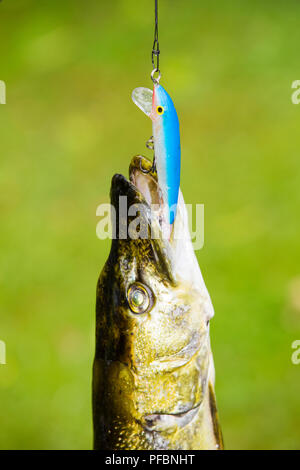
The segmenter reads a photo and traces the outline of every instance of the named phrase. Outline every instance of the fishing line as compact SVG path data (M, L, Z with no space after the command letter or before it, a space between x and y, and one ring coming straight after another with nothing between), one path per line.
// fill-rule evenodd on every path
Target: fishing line
M153 68L151 74L151 78L154 83L158 84L161 77L161 73L159 67L159 56L160 52L159 48L158 31L158 0L155 0L155 21L154 36L154 40L152 48L152 66ZM157 72L159 76L155 77L155 75Z
M160 53L158 35L158 0L155 0L155 18L154 39L152 49L152 53L151 57L152 61L152 67L151 78L154 84L158 85L161 77L161 73L159 67L159 55ZM152 135L146 142L146 148L154 151L154 140ZM141 170L145 173L156 172L156 166L155 155L154 153L152 167L148 170ZM155 76L158 72L158 76L156 78Z

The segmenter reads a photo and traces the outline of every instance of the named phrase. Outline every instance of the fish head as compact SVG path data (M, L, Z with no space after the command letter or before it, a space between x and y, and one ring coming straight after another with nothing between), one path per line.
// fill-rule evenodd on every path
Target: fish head
M179 202L179 208L175 223L182 234L182 240L168 241L162 237L159 222L153 207L159 203L156 174L151 169L152 163L140 156L134 158L130 166L130 181L121 175L115 175L112 180L111 201L114 208L114 235L110 255L100 277L97 289L97 325L96 358L100 359L106 372L97 375L106 376L105 383L106 390L110 390L110 398L115 404L118 415L130 414L145 426L154 425L149 416L185 413L200 406L206 389L210 365L209 321L213 311L194 253L185 237L187 229L183 198ZM124 196L127 203L125 213L121 206ZM132 229L137 227L137 218L141 237Z

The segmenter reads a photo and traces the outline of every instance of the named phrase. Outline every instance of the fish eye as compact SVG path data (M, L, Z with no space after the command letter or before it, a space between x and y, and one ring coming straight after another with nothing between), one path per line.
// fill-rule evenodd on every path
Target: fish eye
M156 110L157 112L157 114L162 115L164 112L164 107L160 106L157 106Z
M129 306L132 312L136 314L146 313L152 306L153 302L152 299L152 295L150 291L147 287L140 283L135 283L128 288L127 294L127 298Z

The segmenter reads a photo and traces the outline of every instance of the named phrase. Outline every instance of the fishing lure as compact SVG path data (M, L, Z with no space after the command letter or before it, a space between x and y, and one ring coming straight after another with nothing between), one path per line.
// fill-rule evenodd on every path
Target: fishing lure
M172 225L175 219L177 206L180 182L180 163L181 157L180 140L179 123L177 113L171 98L163 87L155 80L153 91L149 89L141 87L134 89L132 96L134 103L152 120L155 161L158 178L158 183L161 193L162 200L168 211L167 215L169 224Z

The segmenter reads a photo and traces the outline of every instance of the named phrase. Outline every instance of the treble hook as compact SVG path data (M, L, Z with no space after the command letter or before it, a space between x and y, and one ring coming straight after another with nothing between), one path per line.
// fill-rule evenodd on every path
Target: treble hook
M153 136L152 136L147 140L146 145L146 147L151 150L154 150L154 143Z
M155 155L153 161L151 168L148 170L146 170L146 169L142 167L142 164L140 160L140 170L145 174L154 173L156 172L156 168Z
M152 173L156 172L156 167L155 156L154 154L153 161L151 168L148 170L144 169L141 164L141 160L140 163L140 169L143 173L147 174L152 172ZM151 150L154 150L154 143L153 136L152 136L147 140L146 145L146 147Z

